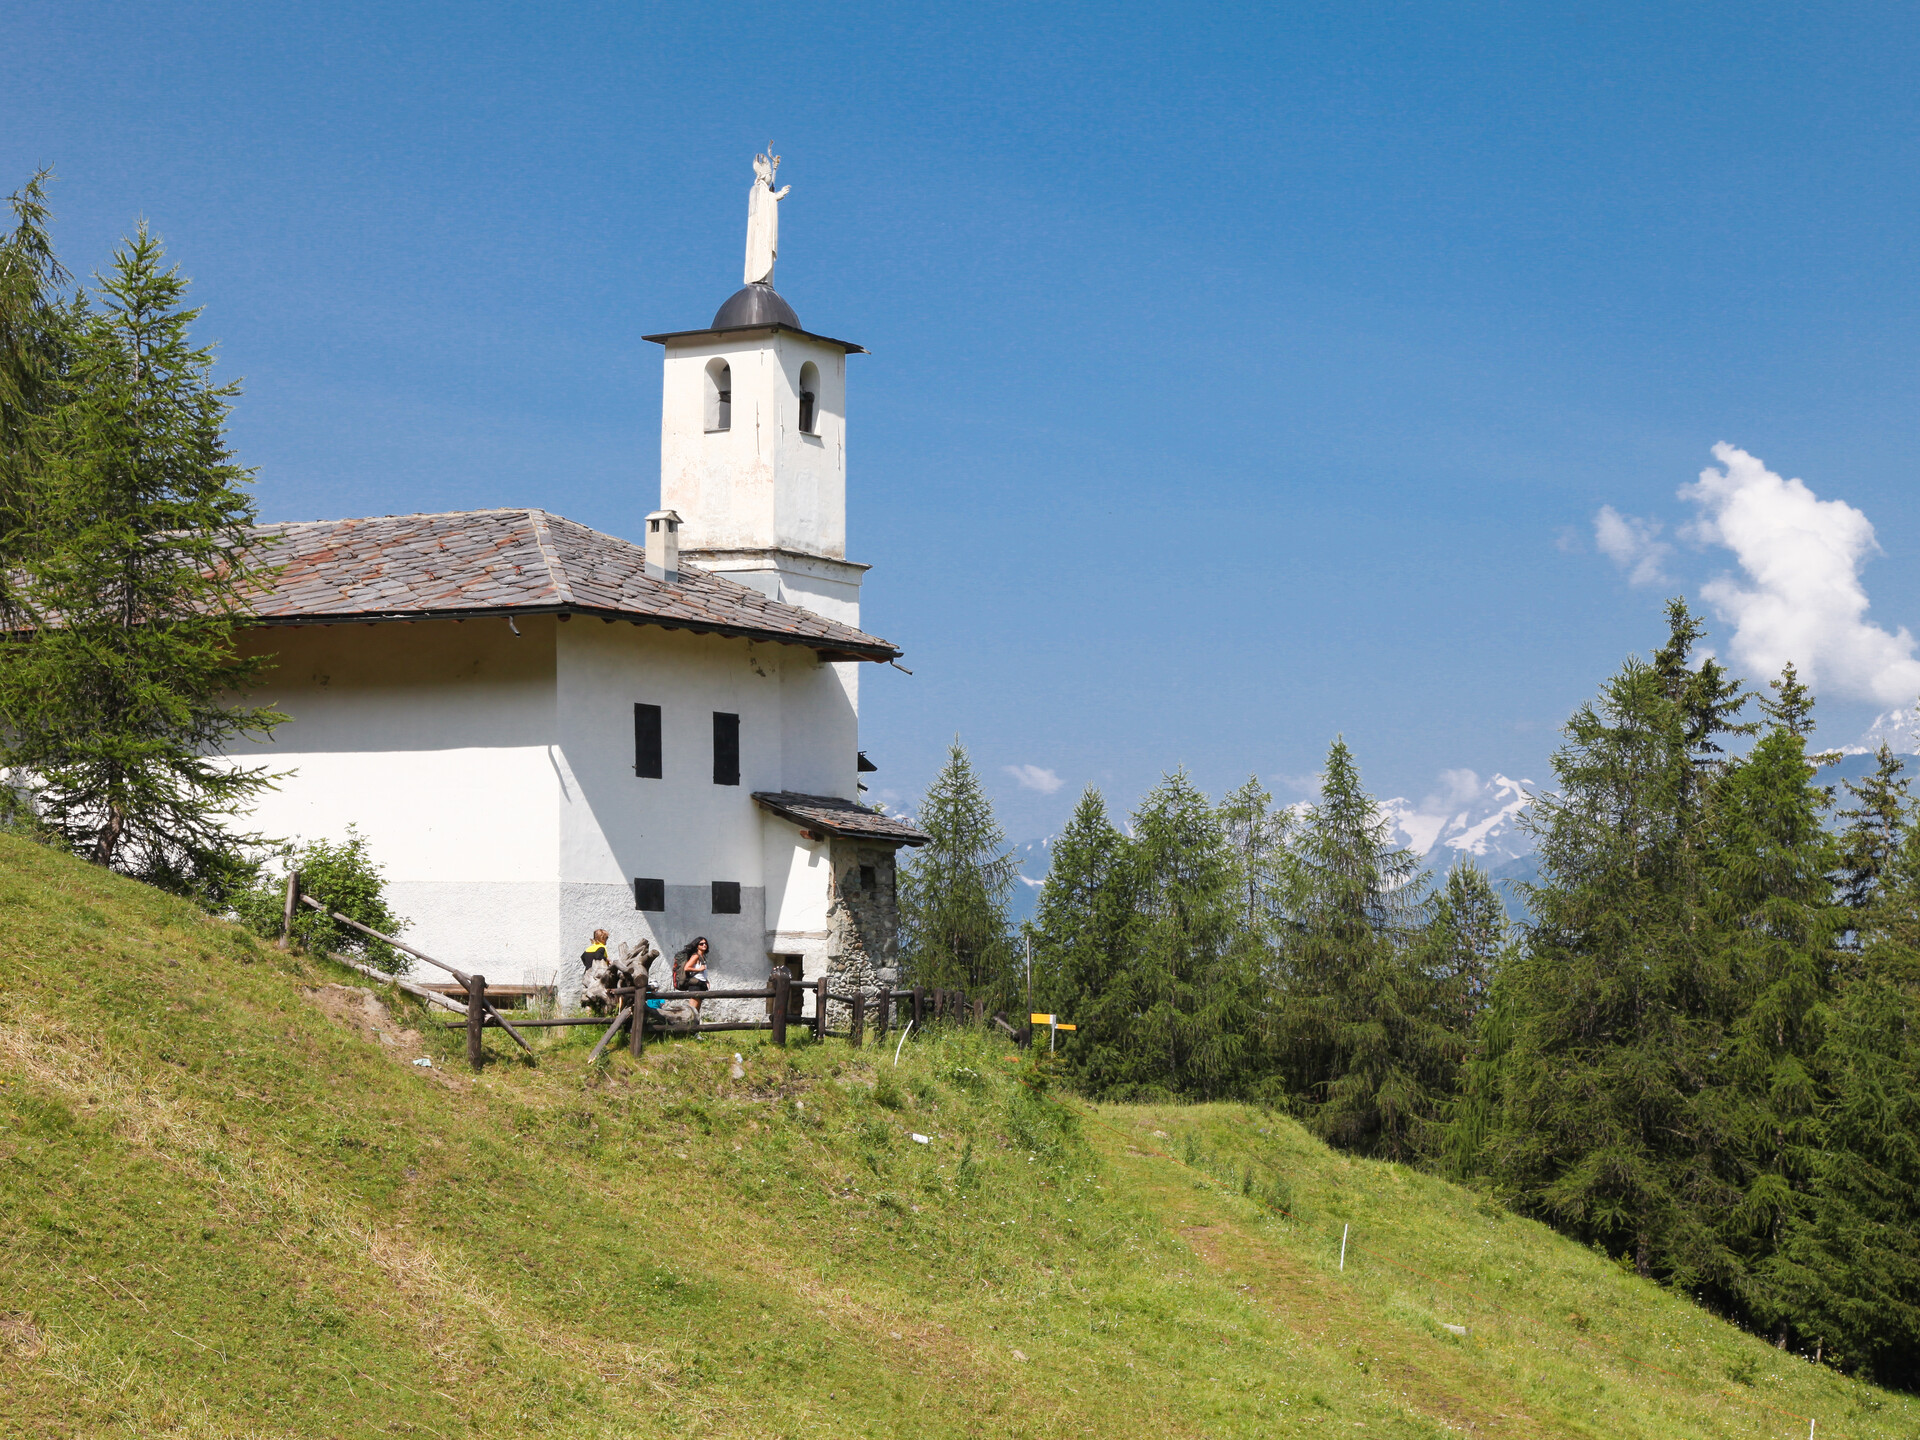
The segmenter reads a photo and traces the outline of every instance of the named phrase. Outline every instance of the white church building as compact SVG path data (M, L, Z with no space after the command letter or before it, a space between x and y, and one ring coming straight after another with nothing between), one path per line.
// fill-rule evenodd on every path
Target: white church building
M860 803L859 670L901 652L860 628L862 565L846 559L846 365L861 346L808 331L771 284L777 225L776 158L757 158L746 281L705 328L645 337L664 347L660 499L638 544L529 508L275 524L277 574L257 600L247 645L276 664L255 697L291 716L267 742L232 752L287 773L255 809L253 825L270 836L338 839L355 824L384 870L410 944L501 983L577 986L580 953L595 928L672 953L697 934L711 940L713 985L761 985L773 964L810 979L829 973L840 996L895 964L894 854L926 837Z

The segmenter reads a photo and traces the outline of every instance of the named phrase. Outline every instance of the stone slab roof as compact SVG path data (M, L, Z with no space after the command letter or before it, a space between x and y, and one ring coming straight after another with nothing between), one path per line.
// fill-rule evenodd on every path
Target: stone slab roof
M683 562L677 582L653 579L646 574L644 548L538 509L501 509L263 525L254 533L279 538L266 555L276 572L249 598L259 621L285 624L577 613L724 635L807 645L832 658L887 661L902 653L893 644Z
M837 797L808 795L795 792L753 792L752 799L765 809L802 827L851 838L867 839L900 845L917 846L929 843L931 837L903 822L851 801Z

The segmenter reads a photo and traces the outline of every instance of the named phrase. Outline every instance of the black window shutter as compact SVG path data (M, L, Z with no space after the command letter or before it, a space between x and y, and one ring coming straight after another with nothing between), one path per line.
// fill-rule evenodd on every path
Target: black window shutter
M641 778L663 778L661 706L635 703L634 708L635 760L635 775Z
M712 913L718 915L736 915L741 913L741 886L739 882L721 881L713 881L711 885L712 897Z
M714 756L714 783L720 785L738 785L740 781L740 715L721 712L713 712Z
M636 909L642 911L663 912L665 908L665 887L663 878L637 878L633 881Z

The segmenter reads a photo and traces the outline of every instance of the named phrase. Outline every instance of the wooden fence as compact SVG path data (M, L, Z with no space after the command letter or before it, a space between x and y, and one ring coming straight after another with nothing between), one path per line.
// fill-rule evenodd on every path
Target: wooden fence
M783 968L775 968L766 987L691 991L626 988L605 992L623 1002L588 1058L594 1064L620 1031L626 1029L631 1054L642 1055L646 1034L690 1034L750 1030L769 1031L774 1044L785 1046L790 1025L812 1030L815 1040L826 1040L831 996L827 980L797 981ZM486 1028L501 1028L538 1064L520 1029L602 1024L605 1016L506 1019L494 1004L484 976L470 974L329 908L303 890L298 871L288 877L283 915L283 944L290 942L293 920L301 904L451 975L465 993L464 1006L436 990L338 954L330 957L354 970L463 1017L446 1024L465 1028L469 1063L478 1071L484 1062L483 1038ZM1031 1028L1015 1029L1004 1014L987 1015L985 999L971 999L961 990L914 987L882 990L872 996L857 989L845 997L850 1023L842 1034L856 1047L864 1043L870 1003L877 1039L884 1040L892 1023L903 1022L912 1030L938 1023L993 1024L1022 1046L1031 1042ZM649 1001L757 1000L767 1001L768 1019L701 1023L682 1029L661 1019L649 1024ZM814 1016L793 1015L794 1001L809 990L815 994Z

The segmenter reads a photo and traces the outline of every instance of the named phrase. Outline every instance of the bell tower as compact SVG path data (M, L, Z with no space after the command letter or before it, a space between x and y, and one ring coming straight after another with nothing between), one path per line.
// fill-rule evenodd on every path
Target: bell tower
M680 515L679 553L702 568L726 575L771 597L858 626L860 582L867 567L847 560L845 524L846 360L865 347L809 332L771 284L779 197L770 185L779 157L760 156L750 206L746 284L725 302L705 329L645 336L664 347L660 509Z

